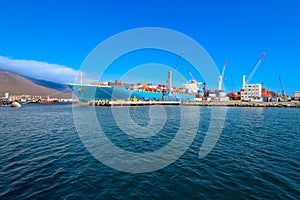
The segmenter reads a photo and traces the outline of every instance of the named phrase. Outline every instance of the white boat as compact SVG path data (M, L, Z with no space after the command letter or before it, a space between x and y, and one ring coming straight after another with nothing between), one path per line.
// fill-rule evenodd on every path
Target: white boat
M20 108L21 106L22 105L17 102L14 102L10 104L10 107L15 108Z

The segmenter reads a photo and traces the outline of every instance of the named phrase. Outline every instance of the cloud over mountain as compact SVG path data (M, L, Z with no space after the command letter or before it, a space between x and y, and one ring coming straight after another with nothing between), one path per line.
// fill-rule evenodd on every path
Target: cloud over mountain
M52 64L45 62L30 60L23 60L13 59L6 57L0 55L0 70L5 70L13 72L37 79L41 79L60 83L73 82L76 77L78 73L78 71L66 66L57 64Z

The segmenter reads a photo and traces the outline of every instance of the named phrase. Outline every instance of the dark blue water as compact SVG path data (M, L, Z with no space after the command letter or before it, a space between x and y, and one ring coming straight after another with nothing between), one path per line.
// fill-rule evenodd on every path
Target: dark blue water
M208 129L212 109L220 108L196 107L201 114L198 132L191 145L183 155L173 163L168 166L157 171L146 173L129 173L116 170L106 166L92 156L83 144L75 129L72 113L72 107L68 105L31 105L27 104L19 109L0 107L0 199L120 199L300 199L300 109L262 108L228 108L225 125L217 143L209 154L201 160L198 156L199 149L204 139L205 133ZM168 144L174 136L173 131L179 129L180 107L165 107L168 116L167 123L157 135L149 138L132 138L123 133L113 121L111 108L95 108L100 123L109 138L119 147L134 152L151 152ZM150 123L147 107L131 108L132 119L137 123L143 125ZM79 107L84 112L85 107Z

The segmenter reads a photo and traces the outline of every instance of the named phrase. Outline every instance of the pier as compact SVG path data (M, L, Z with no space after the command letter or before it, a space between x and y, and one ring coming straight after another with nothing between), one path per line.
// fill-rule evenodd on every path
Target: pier
M90 102L89 105L94 106L144 106L161 105L181 105L181 102L171 101L97 101L95 102Z
M188 102L182 103L182 105L189 106L212 106L231 107L265 107L265 108L269 107L288 108L300 108L300 102L216 102L213 101L209 102Z
M212 101L192 102L186 101L188 102L167 101L93 101L88 103L88 105L93 106L105 106L109 107L114 106L145 106L162 105L183 106L196 106L217 107L265 107L265 108L269 107L286 108L300 108L300 102L232 102Z

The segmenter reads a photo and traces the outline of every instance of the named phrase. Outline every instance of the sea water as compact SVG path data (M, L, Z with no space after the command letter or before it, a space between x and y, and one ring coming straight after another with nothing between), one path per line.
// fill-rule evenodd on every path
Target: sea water
M95 157L85 145L82 135L77 133L79 123L74 124L74 109L81 110L81 118L90 117L83 114L92 107L80 107L75 108L70 105L55 104L51 105L27 104L18 109L6 107L0 107L0 199L101 199L300 199L300 109L278 108L227 108L225 121L215 144L210 152L203 158L199 158L199 150L203 143L213 117L212 113L223 107L191 107L199 110L199 117L191 116L188 123L197 122L199 126L196 133L190 132L186 127L186 134L196 134L191 143L178 159L166 166L160 169L143 173L127 172L110 167ZM106 136L114 144L120 149L138 154L156 151L168 145L176 135L181 125L182 106L166 106L160 108L165 110L163 115L167 117L164 124L154 136L140 138L128 135L115 120L114 114L122 113L123 109L129 110L132 119L138 126L149 126L151 122L151 107L132 107L128 108L120 107L111 108L105 107L93 107L98 122ZM88 125L85 131L89 134ZM110 157L114 161L114 154Z

